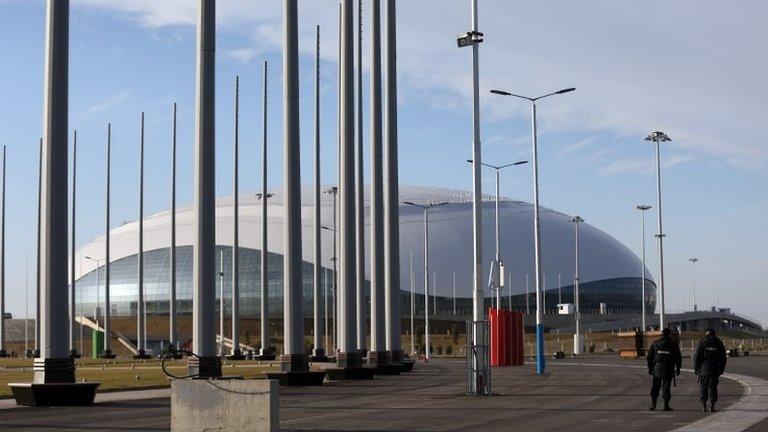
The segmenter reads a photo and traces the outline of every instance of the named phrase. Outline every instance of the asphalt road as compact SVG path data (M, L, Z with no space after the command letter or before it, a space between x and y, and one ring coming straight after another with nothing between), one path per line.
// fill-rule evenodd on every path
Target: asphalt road
M403 431L510 430L518 427L527 431L670 431L710 415L698 412L697 388L693 374L683 372L673 393L674 412L648 412L650 378L641 361L622 361L613 356L586 356L577 360L550 361L548 375L536 377L532 366L493 369L493 396L489 398L471 398L464 395L463 361L437 361L427 364L419 363L412 374L390 377L380 377L372 381L331 383L320 388L281 388L280 412L282 431L369 430ZM169 399L109 402L86 408L0 409L0 431L169 431L170 413ZM768 373L765 367L768 357L752 357L745 361L734 361L729 365L740 373ZM742 387L734 381L722 380L720 406L724 408L742 396ZM749 431L767 430L759 424Z

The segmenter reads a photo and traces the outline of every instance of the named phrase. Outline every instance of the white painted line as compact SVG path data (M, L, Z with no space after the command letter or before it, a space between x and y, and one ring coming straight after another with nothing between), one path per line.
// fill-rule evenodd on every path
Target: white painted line
M725 409L696 422L674 430L674 432L686 432L743 431L768 418L768 381L745 375L725 374L721 377L736 381L744 387L745 393L739 400Z
M768 381L751 376L726 373L721 378L733 380L737 382L744 388L744 392L740 399L724 409L695 422L672 431L673 432L720 432L724 431L741 432L768 418ZM556 365L575 365L593 367L603 367L607 366L643 369L646 366L626 365L610 365L598 363L563 362ZM692 369L681 369L682 371L693 373Z

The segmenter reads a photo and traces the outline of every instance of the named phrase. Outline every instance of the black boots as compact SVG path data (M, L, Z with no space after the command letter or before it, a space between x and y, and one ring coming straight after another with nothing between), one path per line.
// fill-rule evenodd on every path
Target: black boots
M657 403L656 399L652 399L650 406L649 405L649 410L654 411L655 411Z
M715 408L715 402L711 402L710 409L711 412L715 412L716 411Z
M703 412L707 412L708 410L707 403L705 402L701 402L701 411Z
M669 405L669 401L667 400L665 400L664 403L664 411L674 411Z

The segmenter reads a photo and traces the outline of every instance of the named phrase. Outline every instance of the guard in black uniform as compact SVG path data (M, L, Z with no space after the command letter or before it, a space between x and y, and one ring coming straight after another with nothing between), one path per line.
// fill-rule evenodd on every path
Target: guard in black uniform
M661 338L654 342L649 349L647 356L647 362L649 374L653 376L651 395L652 400L649 409L656 410L657 401L660 391L662 391L665 411L673 411L669 404L671 396L671 385L675 376L680 374L680 370L682 365L682 359L679 347L676 341L671 338L671 332L669 328L663 329Z
M724 373L727 361L726 351L724 345L721 340L717 338L714 330L710 329L706 332L705 338L700 341L694 357L694 368L700 387L700 398L702 411L707 412L707 401L710 401L710 410L714 413L716 404L718 397L718 391L719 377Z

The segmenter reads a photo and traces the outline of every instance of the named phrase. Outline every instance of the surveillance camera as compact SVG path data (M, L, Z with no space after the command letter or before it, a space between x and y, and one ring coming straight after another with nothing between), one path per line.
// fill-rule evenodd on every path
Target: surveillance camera
M457 44L459 48L466 47L475 44L483 42L483 33L475 31L470 31L466 33L457 36Z
M459 48L465 47L471 45L472 43L472 34L468 32L468 33L463 34L457 36L457 44Z

